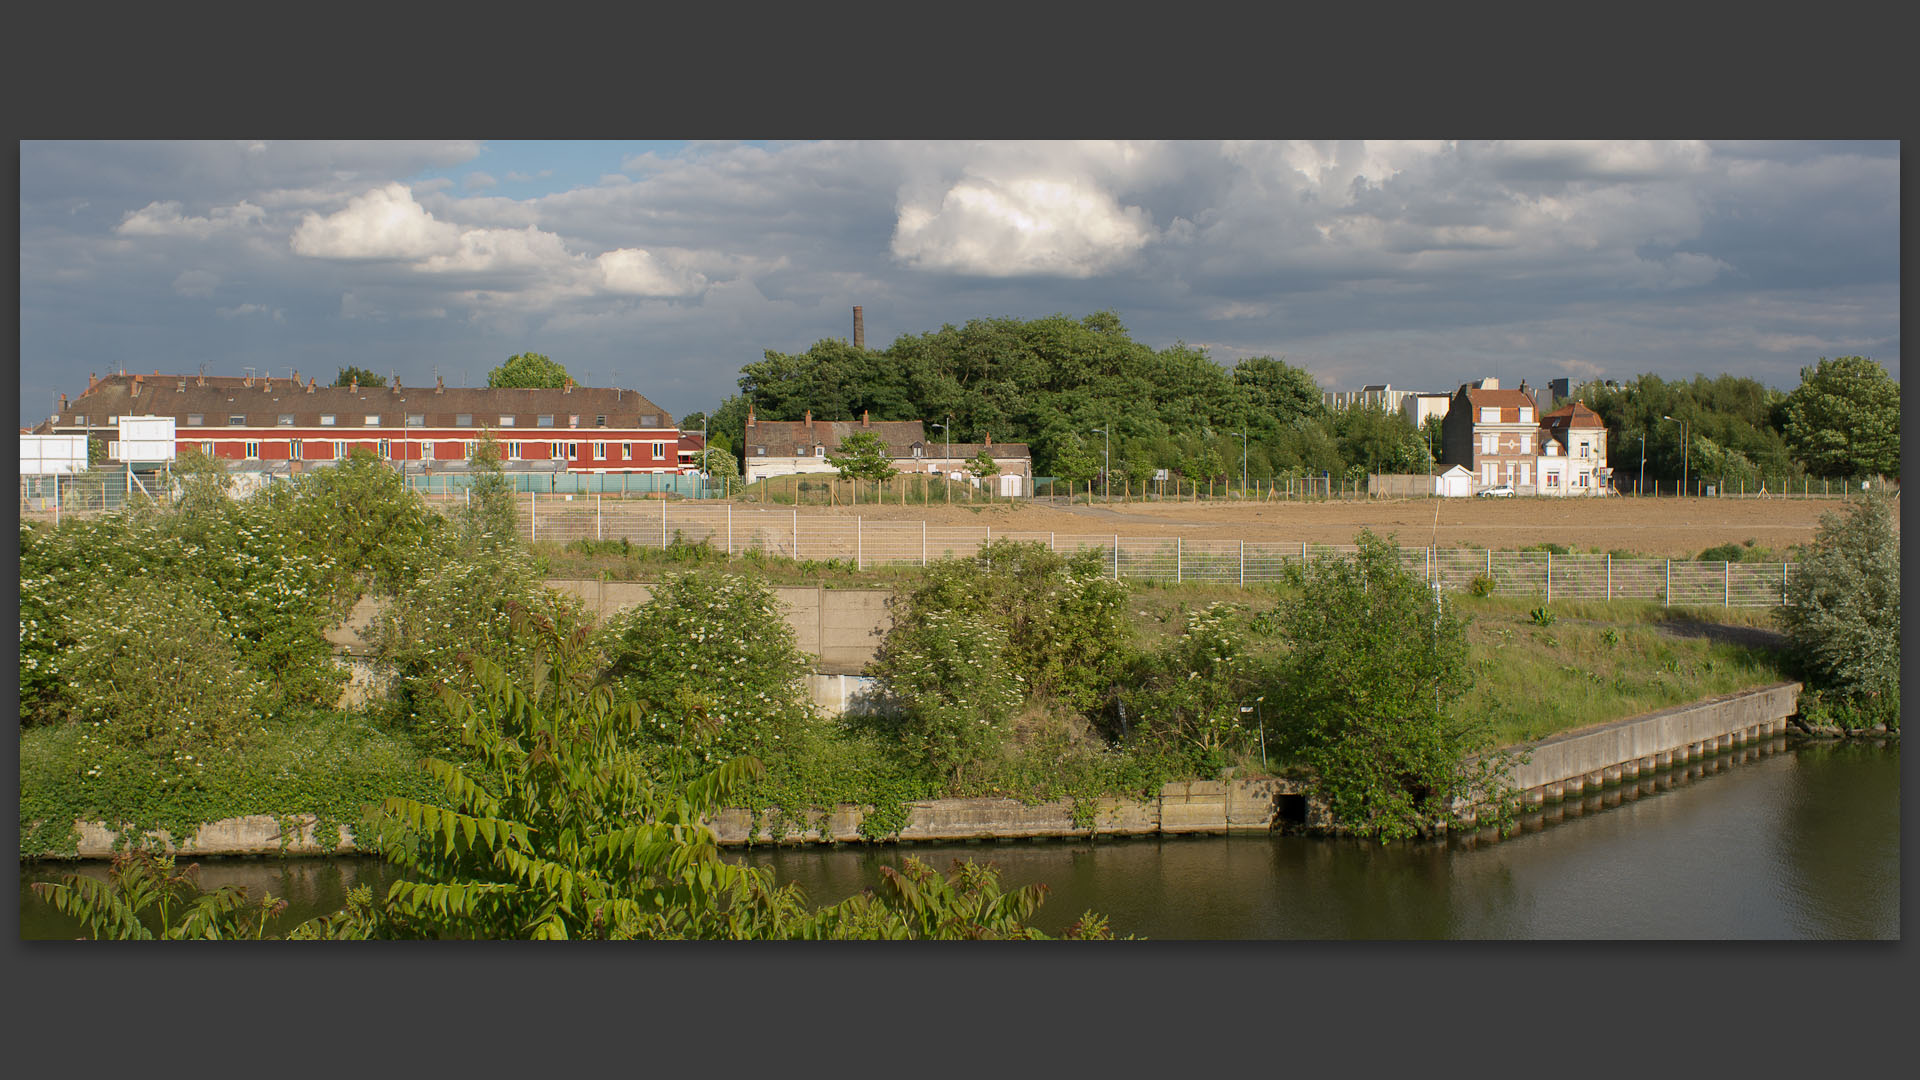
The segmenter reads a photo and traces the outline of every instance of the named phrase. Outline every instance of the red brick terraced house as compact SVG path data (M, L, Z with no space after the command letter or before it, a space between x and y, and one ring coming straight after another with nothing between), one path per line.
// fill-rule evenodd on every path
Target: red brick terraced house
M437 462L464 468L483 431L491 430L508 468L543 467L577 473L678 473L684 471L682 437L671 416L645 396L628 389L569 386L558 389L485 388L403 387L396 378L386 387L323 387L297 377L165 375L90 376L88 389L71 403L62 395L59 412L34 430L44 434L91 434L110 439L120 416L174 417L177 451L197 448L231 465L286 463L292 472L307 464L339 461L363 448L396 465L433 469Z

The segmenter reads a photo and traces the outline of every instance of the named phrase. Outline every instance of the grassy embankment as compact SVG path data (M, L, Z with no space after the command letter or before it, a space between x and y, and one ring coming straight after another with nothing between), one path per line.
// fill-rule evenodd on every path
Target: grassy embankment
M388 794L430 795L434 788L416 764L423 750L411 737L360 715L327 713L262 728L238 751L214 760L175 764L95 738L87 726L58 726L25 731L21 741L21 854L73 849L65 823L78 819L117 821L187 836L202 822L252 814L315 813L328 837L335 822L356 826L366 805ZM1764 644L1741 644L1738 637L1765 642L1772 615L1768 609L1684 609L1634 602L1561 601L1551 605L1552 619L1533 616L1538 600L1450 595L1469 617L1476 681L1462 708L1492 721L1496 742L1510 744L1786 679L1776 653ZM962 791L940 792L909 776L869 738L831 738L783 769L782 802L812 794L826 803L870 788L902 799L943 794L1003 794L1053 798L1061 781L1050 753L1019 754ZM1281 601L1278 589L1204 585L1136 586L1128 605L1142 648L1161 646L1180 633L1184 614L1222 600L1265 611ZM617 542L590 552L541 546L548 574L559 577L633 578L723 558L699 547L619 550ZM903 588L919 576L917 566L856 571L849 565L752 558L732 562L777 584L822 584L845 588ZM1104 759L1085 782L1128 789L1153 780L1151 764Z

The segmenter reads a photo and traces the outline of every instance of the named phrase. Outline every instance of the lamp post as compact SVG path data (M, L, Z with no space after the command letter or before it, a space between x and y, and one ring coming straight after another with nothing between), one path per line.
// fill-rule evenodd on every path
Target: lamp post
M1682 426L1682 442L1683 476L1680 494L1684 495L1688 474L1688 426L1686 421L1677 419L1668 415L1663 415L1663 419L1674 421Z
M1242 485L1241 496L1244 501L1246 496L1247 480L1247 434L1243 431L1229 432L1241 438L1243 446L1242 477Z
M1102 434L1105 441L1103 445L1103 497L1110 502L1110 433L1105 429L1092 429L1092 433Z

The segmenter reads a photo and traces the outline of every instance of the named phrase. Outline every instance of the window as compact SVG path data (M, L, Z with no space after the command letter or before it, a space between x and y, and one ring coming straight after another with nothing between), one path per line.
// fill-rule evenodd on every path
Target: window
M228 426L246 426L246 418L244 414L230 414L228 417Z
M382 439L378 441L378 455L383 459L390 459L391 455L391 441L386 439Z
M1482 407L1480 411L1480 422L1485 423L1496 423L1500 422L1500 409L1497 407Z
M765 446L756 446L754 449L755 456L765 456Z
M632 445L629 441L629 443L622 443L622 458L626 460L631 460L633 456Z
M580 418L578 414L572 414L569 418L569 426L577 428L579 425Z
M604 415L596 415L596 427L607 427L607 417Z
M473 426L473 415L464 413L456 415L456 426L463 427L469 427Z
M259 459L259 443L256 441L247 441L244 445L244 456L248 459Z
M333 414L322 414L319 419L320 426L336 426L336 416Z
M1481 452L1484 454L1494 454L1498 453L1498 435L1489 433L1482 436L1482 447Z
M517 442L507 442L507 456L508 460L519 460L521 457L521 443Z
M187 425L194 427L204 426L204 414L189 414L187 418Z
M822 445L816 444L813 450L814 456L824 456L824 446Z
M606 459L606 443L602 442L596 442L592 444L592 454L593 458L602 460Z
M809 452L807 448L803 446L800 446L795 448L795 456L800 457L808 456Z
M922 446L916 443L912 447L912 456L917 459L922 457Z
M1560 473L1550 471L1545 474L1545 482L1547 487L1552 488L1560 487Z
M424 427L424 414L408 414L405 421L405 425L409 427Z
M1589 444L1585 442L1581 442L1578 446L1579 453L1579 457L1587 459L1590 455L1590 448Z
M469 440L462 443L463 447L464 459L471 461L474 457L476 452L477 442Z
M562 457L563 451L563 444L556 442L549 444L549 460L558 460Z
M660 419L657 414L643 414L640 418L640 425L643 427L654 427L659 425Z
M554 416L551 414L537 416L537 426L542 427L554 427Z
M200 448L202 453L210 457L214 455L214 443L211 441L201 441Z
M1533 409L1530 407L1519 407L1519 422L1524 423L1528 423L1532 422Z
M1591 478L1590 474L1584 473L1579 473L1579 486L1585 488L1589 487Z
M370 427L376 427L380 426L381 418L379 414L367 414L364 418L364 425Z
M294 423L294 414L277 414L277 426L292 426Z
M1531 452L1532 436L1524 434L1518 437L1518 448L1517 452L1524 454Z
M121 455L120 450L121 443L117 440L108 441L107 448L108 460L119 460Z
M663 442L654 442L652 445L652 455L655 460L664 460L666 457L666 444Z
M349 455L348 443L344 441L333 441L334 456L335 460L345 460Z
M499 417L499 426L504 427L511 427L515 426L515 417L511 415L503 415Z
M579 443L566 443L567 459L572 460L578 459L579 454Z
M303 459L303 445L302 440L295 439L289 441L289 448L290 460L298 461Z

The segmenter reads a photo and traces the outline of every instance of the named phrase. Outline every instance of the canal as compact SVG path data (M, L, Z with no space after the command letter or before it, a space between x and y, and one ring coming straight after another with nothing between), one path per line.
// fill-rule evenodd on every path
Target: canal
M1783 737L1529 814L1515 836L1388 844L1293 835L752 850L739 856L802 885L815 903L834 901L877 883L880 868L911 853L942 868L955 857L993 860L1008 887L1045 882L1051 892L1035 923L1055 933L1088 908L1104 913L1117 933L1162 939L1898 939L1899 935L1899 740L1822 742ZM287 923L335 909L356 881L384 891L392 872L374 859L204 860L201 881L211 887L235 882L288 899ZM78 928L29 893L28 884L75 871L74 864L33 863L22 866L22 937L71 938ZM83 872L104 876L104 866L89 862Z

